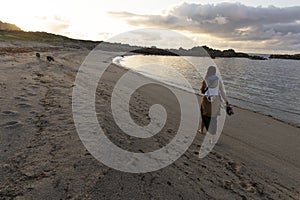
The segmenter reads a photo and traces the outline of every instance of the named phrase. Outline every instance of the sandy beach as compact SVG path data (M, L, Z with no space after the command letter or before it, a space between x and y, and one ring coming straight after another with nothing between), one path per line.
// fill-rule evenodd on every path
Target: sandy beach
M220 139L210 154L203 159L197 157L204 135L198 133L189 149L177 161L165 168L154 172L135 174L121 172L110 168L97 161L86 149L77 134L72 115L72 93L75 79L78 69L90 50L86 48L76 48L60 46L53 46L42 43L10 42L1 42L0 49L0 176L0 199L150 199L293 199L300 200L300 132L299 128L258 113L235 107L235 115L226 118L224 129ZM115 82L127 71L115 65L110 65L98 85L96 99L96 107L98 120L108 137L122 148L138 152L159 148L170 141L176 132L179 114L178 103L164 88L153 85L136 92L131 101L131 115L135 122L142 125L149 123L148 109L151 104L158 103L164 105L170 117L166 126L159 134L145 142L139 139L133 139L123 134L113 120L110 108L110 99ZM48 55L55 57L55 62L45 61ZM107 48L107 54L115 55L114 50ZM41 59L34 56L37 51L41 53Z

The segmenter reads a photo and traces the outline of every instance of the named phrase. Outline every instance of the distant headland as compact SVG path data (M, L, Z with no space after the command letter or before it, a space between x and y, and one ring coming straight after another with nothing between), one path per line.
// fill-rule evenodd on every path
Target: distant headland
M0 30L14 30L21 31L21 29L17 26L13 24L8 23L0 21Z
M272 54L268 57L271 59L287 59L300 60L300 54L289 55L287 54Z
M239 52L235 52L233 49L223 50L224 51L213 49L207 46L198 46L190 49L185 49L181 48L177 49L162 49L154 47L148 48L143 48L135 50L132 52L139 53L149 55L158 55L179 56L192 56L205 57L209 56L214 59L215 58L246 58L258 60L266 60L267 58L261 56L255 55L251 55L244 53Z

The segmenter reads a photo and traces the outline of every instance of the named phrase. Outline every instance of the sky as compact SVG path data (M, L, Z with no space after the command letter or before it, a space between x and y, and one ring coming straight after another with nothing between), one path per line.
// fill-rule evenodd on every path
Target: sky
M300 53L300 0L242 0L238 1L222 0L193 0L132 0L128 1L122 0L54 0L50 1L30 0L23 1L17 0L1 0L0 21L16 24L24 31L44 31L67 36L73 38L101 41L107 41L121 33L146 28L153 28L174 31L184 35L200 45L204 45L222 50L230 48L249 53ZM191 48L191 43L184 44L173 38L166 42L158 42L161 36L147 31L139 31L139 39L129 38L119 41L125 43L136 44L141 42L145 45L153 45L165 48L177 48L181 46L185 48Z

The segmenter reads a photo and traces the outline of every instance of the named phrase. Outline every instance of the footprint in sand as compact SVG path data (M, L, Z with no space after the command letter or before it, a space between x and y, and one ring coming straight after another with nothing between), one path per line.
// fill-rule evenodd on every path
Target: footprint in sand
M34 110L29 112L31 113L29 114L36 115L38 114L38 112Z
M238 173L242 171L242 172L244 171L244 167L240 164L237 163L233 161L229 161L227 164L227 168L228 168L234 172L234 173Z
M7 129L11 129L16 128L22 126L22 125L23 124L18 121L11 121L6 123L5 123L1 125L3 127Z
M28 118L26 118L25 122L28 123L33 123L34 121L34 119L30 117Z
M21 97L17 96L19 97L14 97L15 100L24 101L29 101L25 98Z
M6 83L0 82L0 87L4 89L6 89Z
M12 111L8 110L7 111L3 111L2 114L2 115L9 116L18 116L19 115L16 111Z
M29 88L34 89L38 89L40 87L37 85L32 84L28 86Z
M32 106L28 104L24 103L20 103L19 105L18 103L18 107L26 109L31 108L32 108Z
M27 95L30 96L36 96L38 94L35 93L27 92Z
M247 191L250 192L254 193L255 192L255 188L253 186L248 180L245 179L240 182L240 186Z
M230 181L226 180L223 182L223 186L225 189L232 190L233 188L233 184L234 186L233 181Z
M37 73L36 72L37 77L43 77L44 75L45 74Z

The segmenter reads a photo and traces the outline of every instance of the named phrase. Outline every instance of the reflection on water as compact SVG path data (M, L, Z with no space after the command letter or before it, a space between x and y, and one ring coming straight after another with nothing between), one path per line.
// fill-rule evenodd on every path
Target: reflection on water
M134 70L147 76L163 81L181 88L186 89L187 87L176 78L179 75L172 73L169 67L175 68L178 72L186 77L196 92L198 92L206 72L207 67L211 65L216 65L219 69L223 79L227 94L232 104L245 108L263 113L294 124L300 125L300 70L300 61L290 60L264 60L266 61L243 59L245 58L220 58L212 60L208 58L194 57L155 56L134 55L123 58L119 61L121 65Z

